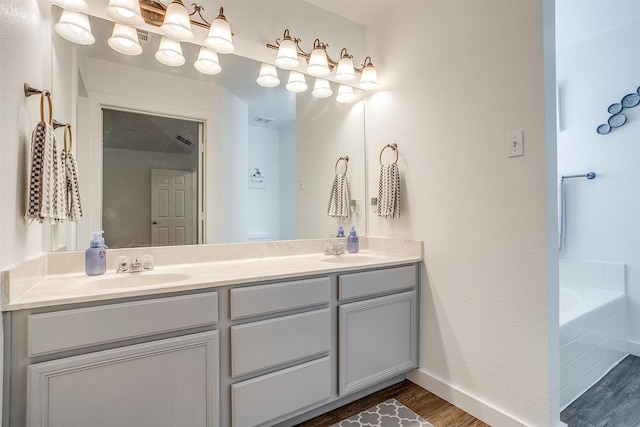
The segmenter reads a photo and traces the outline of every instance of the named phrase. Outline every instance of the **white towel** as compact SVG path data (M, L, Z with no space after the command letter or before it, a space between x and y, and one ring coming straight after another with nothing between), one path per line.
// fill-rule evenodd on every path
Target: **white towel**
M399 170L396 163L391 164L382 165L380 171L378 202L377 214L384 218L398 218L400 215L400 177Z
M565 250L566 216L565 210L566 208L564 182L564 176L559 176L557 181L558 213L558 226L559 248L559 252L561 253Z
M332 187L327 212L328 216L343 218L349 219L350 215L349 200L350 202L348 182L346 174L342 173L335 176Z
M60 150L52 127L46 123L40 121L32 133L31 156L31 170L29 188L29 195L26 218L43 222L46 218L52 223L58 223L66 219L66 181L64 164L62 160L62 154Z

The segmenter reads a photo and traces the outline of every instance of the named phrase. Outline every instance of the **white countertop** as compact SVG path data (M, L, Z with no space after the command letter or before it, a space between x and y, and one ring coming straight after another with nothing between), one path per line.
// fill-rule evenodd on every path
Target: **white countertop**
M120 298L151 295L190 290L213 288L230 285L245 284L306 276L345 272L398 265L422 261L421 244L419 253L414 244L411 251L387 252L378 249L389 249L373 243L376 250L366 249L354 254L332 255L324 255L320 253L310 253L298 255L285 254L280 256L247 258L191 263L180 263L156 266L154 270L131 273L116 273L114 268L99 276L87 276L82 272L76 271L64 274L45 274L41 277L19 280L9 279L9 272L3 272L3 290L4 294L3 311L9 311L66 304L106 300ZM25 281L30 283L25 287Z

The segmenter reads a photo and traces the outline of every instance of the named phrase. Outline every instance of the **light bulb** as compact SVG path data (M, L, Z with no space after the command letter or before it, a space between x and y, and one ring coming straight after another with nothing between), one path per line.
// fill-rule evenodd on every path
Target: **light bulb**
M123 24L131 26L139 26L145 23L141 15L140 6L138 0L110 0L106 10L107 15L117 22Z
M306 91L308 87L306 83L305 76L301 73L297 71L290 71L288 81L286 85L286 89L294 93L298 93Z
M340 85L338 89L338 94L336 98L336 101L340 103L348 103L352 102L355 98L355 95L352 87L350 86L344 85Z
M137 55L143 52L138 40L137 31L133 28L119 23L115 23L112 35L108 40L108 43L111 48L120 53L127 55Z
M348 54L346 49L343 48L341 54L341 58L338 64L336 71L335 79L341 82L349 82L355 80L356 78L352 57Z
M322 47L322 45L317 38L314 43L314 49L311 54L309 59L309 63L306 71L311 75L320 77L328 75L331 71L328 65L327 56L326 51Z
M167 7L163 23L160 28L163 34L178 42L189 41L193 39L194 35L191 29L189 14L186 8L183 4L181 0L173 0L169 6Z
M207 37L204 41L205 45L210 49L216 52L226 54L234 52L235 48L232 41L232 34L230 26L223 13L223 8L221 7L218 15L212 23Z
M280 81L277 74L277 70L275 66L271 64L263 63L261 65L259 75L256 81L260 86L267 87L275 87L279 85Z
M220 73L222 69L219 62L218 54L214 52L203 46L200 49L197 60L195 61L194 66L198 71L205 74L214 75Z
M163 36L161 39L158 51L156 52L155 57L158 61L166 65L171 66L180 66L185 63L185 59L183 55L180 43L167 37Z
M276 60L275 58L275 65L283 69L288 70L294 69L298 66L299 62L297 54L297 47L295 43L292 39L289 34L289 30L287 29L284 34L283 40L279 44Z
M95 42L95 38L91 32L91 30L88 16L85 14L64 9L58 23L54 25L54 30L62 37L72 42L83 45L90 45Z
M363 89L368 90L376 89L378 86L377 78L377 74L376 70L373 65L370 57L365 58L365 62L361 77L360 84L359 86Z
M316 78L315 81L313 90L312 95L317 98L325 98L330 97L333 93L329 81L325 79L320 78Z

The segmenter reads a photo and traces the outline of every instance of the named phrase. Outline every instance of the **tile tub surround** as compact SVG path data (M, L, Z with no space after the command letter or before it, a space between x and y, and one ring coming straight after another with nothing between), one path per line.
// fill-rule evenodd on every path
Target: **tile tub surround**
M566 292L569 297L576 298L577 303L569 306L567 311L560 313L560 407L564 408L594 384L614 366L628 354L626 304L626 297L624 293L610 290L561 284L561 291Z
M107 274L90 278L84 274L84 251L52 253L43 254L2 272L3 311L154 294L280 279L309 275L397 265L420 261L424 258L422 242L418 241L372 237L362 237L360 241L360 253L339 255L338 262L333 262L322 253L324 244L339 239L321 239L244 243L143 248L109 249L107 255ZM184 274L190 276L184 280L161 284L113 289L89 289L83 285L101 278L138 274L142 276L149 272L116 274L115 269L117 256L141 257L145 254L153 254L155 267L153 274Z

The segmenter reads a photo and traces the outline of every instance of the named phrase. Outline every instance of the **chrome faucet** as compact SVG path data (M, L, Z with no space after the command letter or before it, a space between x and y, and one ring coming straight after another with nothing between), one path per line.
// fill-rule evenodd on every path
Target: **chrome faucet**
M144 270L153 270L154 268L152 255L144 255L142 260L138 257L130 258L127 256L119 256L117 262L117 273L128 272L140 272Z
M329 243L325 243L324 248L324 254L327 255L340 255L345 253L344 248L344 243L340 242L333 244Z
M131 260L130 268L130 272L138 272L142 271L142 263L140 259L136 257Z

